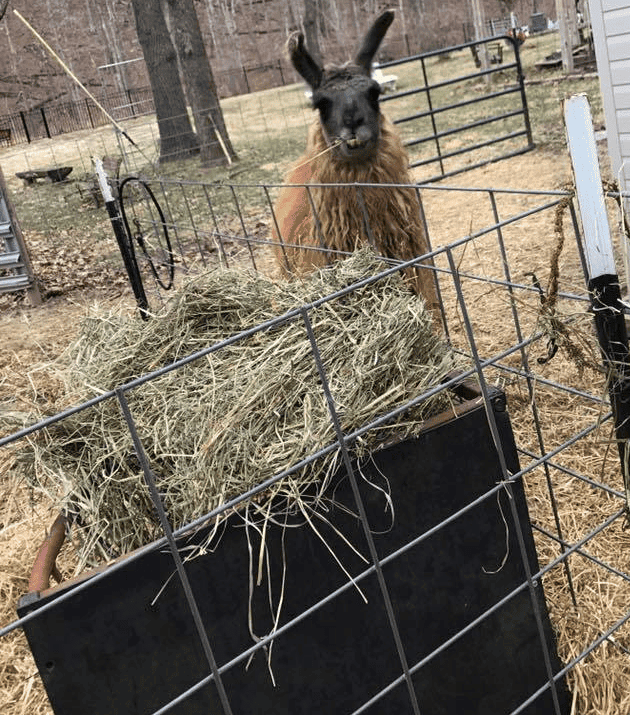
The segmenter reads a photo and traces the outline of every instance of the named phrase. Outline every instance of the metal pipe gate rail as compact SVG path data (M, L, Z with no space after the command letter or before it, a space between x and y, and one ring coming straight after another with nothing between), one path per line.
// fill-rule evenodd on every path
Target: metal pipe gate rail
M380 64L380 69L389 69L409 63L419 63L422 85L402 92L384 95L380 102L393 104L386 110L396 117L393 122L403 130L409 126L409 132L424 131L424 135L407 138L405 144L410 152L412 168L436 165L439 171L423 180L427 182L456 175L461 172L530 151L534 145L525 89L525 79L521 62L518 41L510 35L497 35L488 38ZM436 83L431 82L428 60L448 56L453 53L469 49L476 53L496 54L496 48L500 48L501 60L467 74ZM475 80L485 83L486 91L455 103L448 103L445 89ZM496 134L487 140L469 143L460 148L448 148L448 141L485 125L497 127ZM403 116L395 110L396 100L415 95L423 96L425 108ZM505 149L471 164L457 164L453 160L476 151L499 144L508 145ZM510 83L493 91L491 80L510 75ZM503 45L513 54L509 61L503 62ZM462 118L457 117L457 110L467 109ZM419 150L425 150L420 159L417 155ZM426 157L432 146L435 153ZM470 122L470 114L477 117Z

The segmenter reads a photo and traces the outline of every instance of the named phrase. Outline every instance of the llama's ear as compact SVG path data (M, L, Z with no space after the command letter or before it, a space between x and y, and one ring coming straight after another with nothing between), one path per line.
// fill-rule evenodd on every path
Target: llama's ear
M290 36L287 42L287 50L291 61L293 65L298 72L311 87L314 90L320 86L322 78L322 69L308 52L304 44L304 37L302 33L298 32L294 32Z
M355 59L355 63L364 70L367 75L371 75L371 69L372 61L384 36L394 19L395 14L393 10L387 10L380 15L375 21L367 33L357 54Z

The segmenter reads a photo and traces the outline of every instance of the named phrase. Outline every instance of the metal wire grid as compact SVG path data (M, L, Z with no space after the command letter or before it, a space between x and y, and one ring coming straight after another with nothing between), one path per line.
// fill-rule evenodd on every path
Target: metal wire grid
M378 557L366 518L349 449L353 442L366 432L387 422L393 415L453 385L454 380L435 387L393 413L384 414L355 432L344 434L309 317L316 307L408 266L417 264L417 260L395 265L379 275L234 336L10 436L0 439L1 448L82 410L89 409L106 400L118 400L164 532L163 537L128 557L133 560L167 545L175 565L208 663L208 675L153 714L165 713L210 682L216 683L224 713L231 713L229 693L224 687L221 676L355 585L350 581L225 664L216 662L213 649L175 540L181 535L238 506L286 476L339 447L351 482L372 562L354 581L376 574L400 665L400 676L353 712L363 713L401 683L407 686L411 713L424 712L414 689L413 675L524 589L531 593L548 681L511 713L522 713L542 692L551 691L556 715L561 713L557 692L557 682L630 619L629 609L558 672L553 671L536 598L538 583L555 568L561 567L572 591L570 557L575 553L594 562L602 570L628 582L630 575L584 548L598 535L623 519L625 512L623 491L559 463L559 457L577 443L600 431L611 416L604 394L572 386L538 375L531 364L531 350L545 341L544 331L523 327L523 295L537 298L536 287L513 279L505 231L533 216L545 216L552 223L553 212L567 194L563 192L508 192L500 190L418 186L428 204L427 192L472 192L486 196L494 220L487 226L431 251L445 304L452 304L445 315L445 327L452 344L471 358L473 367L456 379L476 375L484 398L489 424L501 462L502 480L480 497L385 558ZM281 473L182 528L171 529L137 425L127 402L127 393L233 343L287 321L301 321L309 339L336 436L336 443L304 459ZM545 471L554 523L534 526L538 533L556 546L557 555L532 574L522 540L522 525L510 499L526 579L514 590L420 661L410 663L402 642L382 568L474 508L480 502L491 499L541 467ZM519 444L519 453L530 461L515 475L509 472L489 402L489 387L498 377L525 385L534 439L533 446ZM558 513L552 473L564 473L612 496L617 503L607 518L574 541L566 540ZM185 183L160 182L152 187L157 195L163 194L183 266L185 262L181 236L188 231L200 248L199 237L208 236L220 244L226 239L209 196L217 187L195 187L208 201L214 226L209 232L198 227L190 196L193 186ZM543 387L553 395L564 394L596 406L600 413L588 424L549 448L544 434L548 425L535 396ZM511 333L506 344L489 352L477 332L485 314L474 291L469 295L470 285L500 291L505 298L504 330L509 325ZM500 255L503 275L489 275L470 269L465 271L460 249L491 237ZM251 196L251 187L220 187L230 193L233 203L223 212L235 211L242 233L229 235L229 241L245 244L252 258L260 241L249 234L242 196ZM23 626L26 622L117 571L124 563L117 563L35 611L0 629L0 637ZM500 197L516 193L538 203L506 218L499 216ZM174 186L181 192L191 225L186 224L172 211ZM561 291L558 297L584 310L587 293ZM571 204L570 210L572 230L580 247L579 223ZM263 192L269 200L274 187L263 187ZM226 260L227 252L219 251Z

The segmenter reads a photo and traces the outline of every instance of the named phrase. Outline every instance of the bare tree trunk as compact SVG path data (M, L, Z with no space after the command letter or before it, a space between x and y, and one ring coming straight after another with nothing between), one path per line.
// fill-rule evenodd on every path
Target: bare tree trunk
M160 0L132 0L137 29L138 39L143 51L155 104L160 137L160 162L178 159L198 151L198 141L190 122L178 69L176 53L165 20Z
M305 40L310 54L318 65L322 66L322 57L319 40L318 24L318 0L304 0L304 17L303 21Z
M485 27L484 7L480 0L472 0L472 5L473 19L475 31L475 39L478 40L483 39L486 34ZM483 72L489 68L489 61L486 44L477 45L478 56L481 63L480 67ZM490 75L485 75L484 80L487 84L489 81Z
M173 39L183 77L186 93L193 112L196 130L200 143L202 164L213 165L231 163L236 157L227 132L212 71L203 40L197 15L192 0L164 0Z
M572 73L574 70L574 65L573 48L579 44L579 38L577 30L577 16L574 0L556 0L556 14L559 22L563 70L567 73Z
M125 65L121 64L123 57L123 53L121 52L116 23L116 17L111 4L110 0L105 0L104 7L102 1L97 6L99 14L101 17L101 26L106 38L109 58L114 67L108 68L105 74L106 84L113 75L117 81L116 89L120 92L128 91L129 83L128 85Z
M206 0L205 4L207 20L207 23L211 38L212 42L211 44L210 55L212 56L213 52L216 55L219 50L219 46L217 42L217 38L215 32L215 24L213 21L213 15L214 11L213 0Z

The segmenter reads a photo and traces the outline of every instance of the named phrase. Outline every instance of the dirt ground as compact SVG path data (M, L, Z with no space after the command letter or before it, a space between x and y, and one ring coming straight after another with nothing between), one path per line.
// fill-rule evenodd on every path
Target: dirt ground
M82 318L95 304L104 309L133 306L132 296L121 273L114 271L104 279L97 269L75 288L68 274L60 280L62 288L37 308L8 296L0 298L0 393L1 433L6 433L37 405L49 408L63 402L63 386L52 378L47 366L61 356L76 335ZM0 600L4 604L1 626L14 619L16 601L27 589L28 569L46 530L52 521L52 515L43 504L29 501L29 495L11 476L11 455L0 452L1 488L5 505L0 524L0 550L3 554L0 570L5 574L0 578ZM445 182L450 186L539 190L563 189L571 179L569 159L565 154L536 149L524 155L478 169ZM0 711L7 715L38 715L51 713L24 638L17 632L0 641ZM423 196L433 246L439 246L466 235L483 225L487 218L481 214L478 194L463 194L454 201L452 192L426 191ZM517 270L530 270L546 278L549 266L552 227L548 225L543 230L524 233L522 241L522 261ZM613 692L608 703L576 702L576 713L591 714L622 712L610 704L621 702L619 696ZM502 199L502 210L515 212L522 210L524 198L519 195ZM604 177L610 174L604 145L600 145ZM38 256L33 252L32 259L36 269L45 268L38 264ZM474 263L482 257L467 256Z

